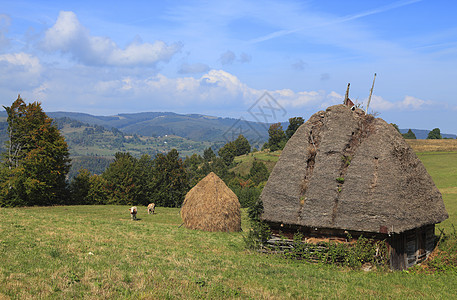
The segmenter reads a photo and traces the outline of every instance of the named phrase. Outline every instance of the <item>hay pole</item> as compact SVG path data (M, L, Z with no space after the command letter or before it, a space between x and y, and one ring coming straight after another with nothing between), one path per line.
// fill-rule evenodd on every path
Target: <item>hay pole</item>
M375 72L373 81L369 96L367 104L366 113L368 113L368 109L370 104L371 99L374 86L376 77L376 73Z
M350 83L348 83L348 84L345 96L343 103L345 105L347 105L347 103L349 96L348 98L349 93Z
M178 228L182 227L184 224L184 222L178 227Z

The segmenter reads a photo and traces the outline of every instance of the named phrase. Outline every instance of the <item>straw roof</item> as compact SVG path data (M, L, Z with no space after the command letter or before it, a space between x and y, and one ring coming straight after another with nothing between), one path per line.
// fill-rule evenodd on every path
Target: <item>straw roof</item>
M185 227L192 229L198 229L208 231L241 231L241 225L240 204L237 197L215 173L211 172L187 193L181 209L181 217Z
M288 224L308 227L351 230L369 232L398 233L425 225L438 223L448 218L441 195L425 168L414 152L395 128L381 119L365 114L360 108L353 111L345 105L336 105L315 114L297 130L287 143L261 195L264 208L262 219L270 223Z

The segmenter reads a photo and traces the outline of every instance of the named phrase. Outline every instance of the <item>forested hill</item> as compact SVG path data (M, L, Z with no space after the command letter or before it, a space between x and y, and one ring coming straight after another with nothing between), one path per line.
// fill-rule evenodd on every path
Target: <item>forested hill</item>
M48 115L55 119L66 117L93 125L100 125L106 128L116 128L127 134L135 134L150 137L154 137L168 135L173 135L196 141L204 141L213 142L231 140L233 136L242 133L248 140L263 143L268 140L268 130L269 124L253 122L231 118L227 118L215 117L197 114L178 114L170 112L151 112L124 114L120 114L113 116L96 116L82 113L60 112L49 112Z

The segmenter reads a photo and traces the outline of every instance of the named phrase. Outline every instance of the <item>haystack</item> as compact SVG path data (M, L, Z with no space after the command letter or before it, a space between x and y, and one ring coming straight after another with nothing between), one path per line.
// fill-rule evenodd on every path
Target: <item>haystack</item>
M434 238L434 225L448 218L441 195L427 171L412 149L394 127L383 120L366 114L360 108L353 111L345 105L336 105L315 114L297 130L287 143L261 195L264 208L262 219L275 228L295 230L301 230L310 234L331 235L341 235L349 232L353 235L370 235L388 239L399 257L404 256L418 255L416 250L421 249L420 253L432 251ZM393 268L404 268L411 264L412 258L409 258Z
M211 172L187 193L181 209L181 216L184 226L191 229L198 229L206 231L222 231L226 232L233 231L241 231L241 225L240 204L237 197L215 173Z

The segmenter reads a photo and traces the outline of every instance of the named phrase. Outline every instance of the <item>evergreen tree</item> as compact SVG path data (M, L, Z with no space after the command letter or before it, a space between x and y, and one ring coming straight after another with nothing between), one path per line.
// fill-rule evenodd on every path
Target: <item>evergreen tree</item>
M234 142L232 141L233 142L229 142L222 147L218 152L219 155L223 160L228 167L233 161L236 154L236 147Z
M213 160L216 156L216 155L213 151L211 147L210 147L206 149L205 148L203 155L203 157L205 161L209 161Z
M407 133L401 135L406 139L416 139L416 135L412 131L410 128Z
M81 169L77 175L72 180L70 184L70 191L71 203L75 205L82 205L91 204L88 200L88 194L90 190L90 179L91 175L89 171L85 169Z
M168 207L180 207L188 190L188 179L186 170L182 161L179 157L179 153L176 149L172 149L167 155L159 154L155 157L154 162L153 196L152 200L156 205Z
M441 132L440 134L440 129L438 128L437 128L433 129L433 130L429 132L427 139L442 139Z
M38 205L68 204L68 192L66 184L66 176L70 168L69 152L67 144L51 118L46 115L38 102L27 104L19 97L10 107L4 107L7 113L8 133L7 150L1 165L0 180L0 206Z
M253 164L250 170L249 177L254 183L255 185L259 185L260 183L268 180L269 174L268 170L264 163L254 160Z
M289 118L289 123L288 127L285 132L287 140L291 138L292 136L300 126L304 123L304 119L301 117L296 117L292 118Z
M286 136L281 125L281 123L276 123L271 125L268 131L269 135L269 139L268 144L270 151L282 150L284 148L286 141Z
M133 205L141 204L137 201L142 198L138 197L140 193L141 187L140 181L141 179L137 171L138 160L129 153L116 152L115 159L109 166L102 175L106 182L109 195L108 204Z
M235 156L238 156L250 153L251 147L249 142L241 133L235 141L233 141L235 148Z

